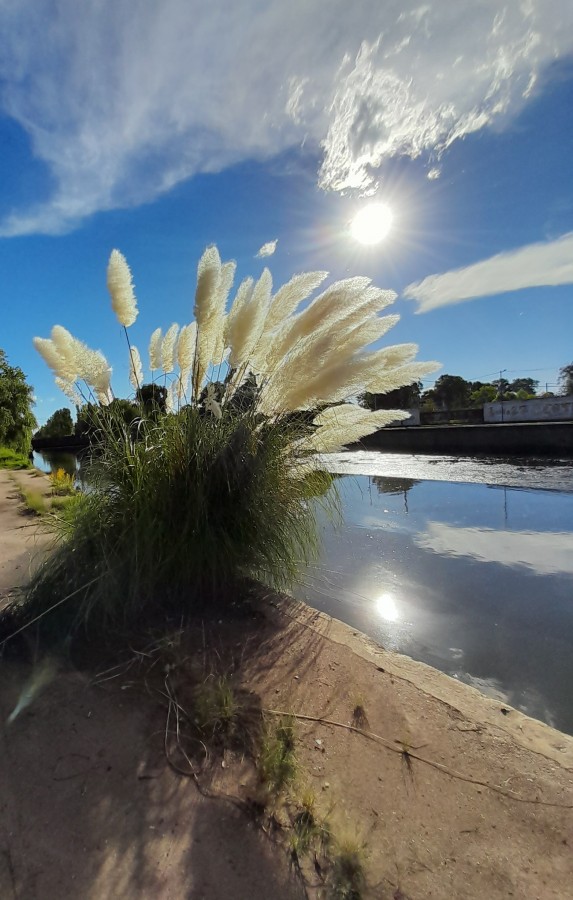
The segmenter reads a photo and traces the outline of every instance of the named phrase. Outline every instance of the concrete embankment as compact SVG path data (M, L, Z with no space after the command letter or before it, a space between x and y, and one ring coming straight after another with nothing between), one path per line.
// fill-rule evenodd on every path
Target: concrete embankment
M525 457L573 457L573 422L515 423L485 425L453 425L409 427L387 427L363 439L360 444L366 449L394 452L429 454L455 454L467 456L483 455Z

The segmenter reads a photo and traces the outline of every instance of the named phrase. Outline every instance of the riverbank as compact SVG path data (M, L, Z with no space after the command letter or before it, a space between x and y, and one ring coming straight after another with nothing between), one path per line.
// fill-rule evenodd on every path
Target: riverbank
M300 778L315 797L316 813L365 846L366 897L437 898L561 898L567 895L573 875L573 739L484 696L427 666L383 650L356 631L287 598L261 600L258 615L230 617L205 628L200 623L180 637L180 657L203 665L210 646L237 691L256 700L269 716L282 711L296 714L296 746ZM131 655L114 675L74 670L62 659L53 660L44 692L1 733L0 761L0 896L54 899L64 896L142 898L298 898L304 895L287 855L289 837L284 810L277 810L272 842L244 812L258 803L257 772L239 755L227 754L210 768L209 796L199 792L194 781L170 769L164 754L169 727L159 693L145 690ZM4 724L17 703L33 663L2 660L0 714ZM1 533L13 530L12 555L4 554L4 579L19 580L21 571L15 567L28 539L14 524L13 506L0 504ZM319 873L310 865L308 897L324 896ZM172 677L185 707L185 665Z

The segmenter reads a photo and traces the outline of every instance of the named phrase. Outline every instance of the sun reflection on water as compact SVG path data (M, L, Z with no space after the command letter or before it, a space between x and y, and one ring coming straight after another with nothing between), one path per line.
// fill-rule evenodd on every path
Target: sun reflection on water
M375 605L378 615L385 620L389 622L397 622L400 618L400 614L394 597L391 593L385 592L375 599Z

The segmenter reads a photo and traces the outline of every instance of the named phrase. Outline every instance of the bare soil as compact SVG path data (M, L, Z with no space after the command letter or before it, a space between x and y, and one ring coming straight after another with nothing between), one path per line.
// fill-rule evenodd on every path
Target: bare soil
M573 897L573 739L490 699L426 666L385 651L342 624L287 598L262 598L257 613L189 626L170 654L127 652L119 668L104 673L107 663L81 671L63 657L53 660L51 680L11 724L6 723L31 675L46 663L31 650L29 660L0 659L0 899L37 900L121 898L190 898L252 900L329 896L318 871L307 859L304 885L288 853L289 816L304 785L315 791L317 811L338 836L348 832L366 846L367 897L396 900L514 898L546 900ZM208 759L175 735L174 719L167 720L169 692L185 711L193 707L192 685L214 670L226 673L244 705L266 710L267 720L281 712L295 713L300 776L290 807L277 805L270 815L256 816L263 792L252 763L239 751L210 751ZM9 483L0 472L1 588L5 593L23 579L34 547ZM173 659L174 669L165 669L165 659ZM196 778L181 750L188 752Z

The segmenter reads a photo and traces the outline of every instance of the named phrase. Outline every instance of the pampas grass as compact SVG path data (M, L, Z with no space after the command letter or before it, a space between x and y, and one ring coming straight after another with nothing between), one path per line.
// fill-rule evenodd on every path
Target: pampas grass
M36 575L20 615L33 617L57 604L59 631L90 627L104 632L166 608L184 611L219 604L239 595L243 578L256 578L274 587L287 588L318 547L313 494L325 487L313 472L317 454L336 450L407 414L397 410L370 412L347 400L365 391L384 392L412 383L435 369L438 364L415 362L416 345L405 344L377 349L377 343L398 320L396 315L380 316L396 296L372 285L369 278L356 277L333 283L312 300L312 294L326 278L326 272L299 273L273 294L271 273L265 268L259 279L245 278L228 305L236 264L222 263L216 247L208 247L199 261L192 324L155 329L148 344L151 375L164 379L167 411L139 417L135 428L120 419L112 402L111 369L104 356L56 325L50 339L36 338L33 342L69 396L74 391L99 399L92 474L96 488L77 502L66 519L59 547ZM127 329L137 314L129 266L118 250L112 253L107 271L113 310ZM138 391L146 377L138 350L128 342L130 381Z

